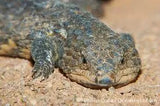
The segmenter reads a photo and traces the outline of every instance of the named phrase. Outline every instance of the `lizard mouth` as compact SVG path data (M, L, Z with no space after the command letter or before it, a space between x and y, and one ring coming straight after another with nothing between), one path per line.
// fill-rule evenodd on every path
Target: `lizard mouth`
M132 82L136 81L137 78L139 74L139 72L137 72L133 71L138 69L132 68L127 68L129 69L121 70L120 70L116 73L106 73L104 76L100 77L95 75L97 74L92 73L88 70L75 69L77 70L70 73L69 73L65 75L71 79L71 80L76 82L82 85L83 86L90 88L97 89L104 88L108 88L112 86L116 87L117 88L128 84ZM128 73L125 73L126 72Z
M97 79L96 74L92 73L88 70L77 69L72 72L65 75L71 79L71 80L76 82L82 85L83 86L91 88L106 88L110 87L113 83L112 82L108 77L100 80Z
M89 78L88 77L76 74L67 74L67 75L71 80L76 82L82 85L83 86L90 88L107 88L111 86L109 85L97 83Z

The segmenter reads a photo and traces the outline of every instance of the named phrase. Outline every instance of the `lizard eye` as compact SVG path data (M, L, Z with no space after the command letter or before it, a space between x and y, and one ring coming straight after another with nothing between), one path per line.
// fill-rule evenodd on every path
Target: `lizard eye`
M87 61L83 56L82 61L85 65L87 62Z
M124 64L124 57L121 61L121 64Z

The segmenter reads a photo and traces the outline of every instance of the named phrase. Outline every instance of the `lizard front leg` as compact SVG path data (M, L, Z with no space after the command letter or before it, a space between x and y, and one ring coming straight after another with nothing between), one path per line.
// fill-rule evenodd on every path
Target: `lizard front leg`
M33 71L33 76L32 76L34 79L40 76L42 76L43 79L48 78L50 74L54 71L55 64L57 60L58 57L56 56L58 55L55 48L56 44L54 44L51 40L46 37L42 37L44 38L37 38L33 40L31 47L31 55L33 59L35 62L34 67L32 71Z

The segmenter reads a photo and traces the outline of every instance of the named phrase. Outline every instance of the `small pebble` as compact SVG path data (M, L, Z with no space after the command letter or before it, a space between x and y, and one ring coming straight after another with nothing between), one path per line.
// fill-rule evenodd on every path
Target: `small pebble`
M108 91L113 93L114 91L115 93L115 88L114 87L110 87L108 90Z
M35 106L37 103L38 102L34 99L30 99L30 103Z
M8 102L5 106L11 106Z

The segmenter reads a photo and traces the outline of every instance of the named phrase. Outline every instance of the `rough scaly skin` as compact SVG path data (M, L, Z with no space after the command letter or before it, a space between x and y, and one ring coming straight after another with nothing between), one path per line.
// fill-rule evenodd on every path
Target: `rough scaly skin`
M41 76L46 79L53 71L55 67L62 69L63 73L71 79L87 87L96 88L115 86L120 86L128 84L136 79L140 71L141 66L141 62L132 37L128 34L124 33L117 33L112 30L107 26L94 17L89 13L72 4L66 4L62 2L53 2L53 4L41 6L42 4L38 7L34 5L28 5L31 7L16 15L13 13L0 13L0 25L1 29L0 42L0 55L12 56L16 57L20 57L28 59L33 59L35 62L33 72L33 79ZM9 18L3 18L7 16Z

